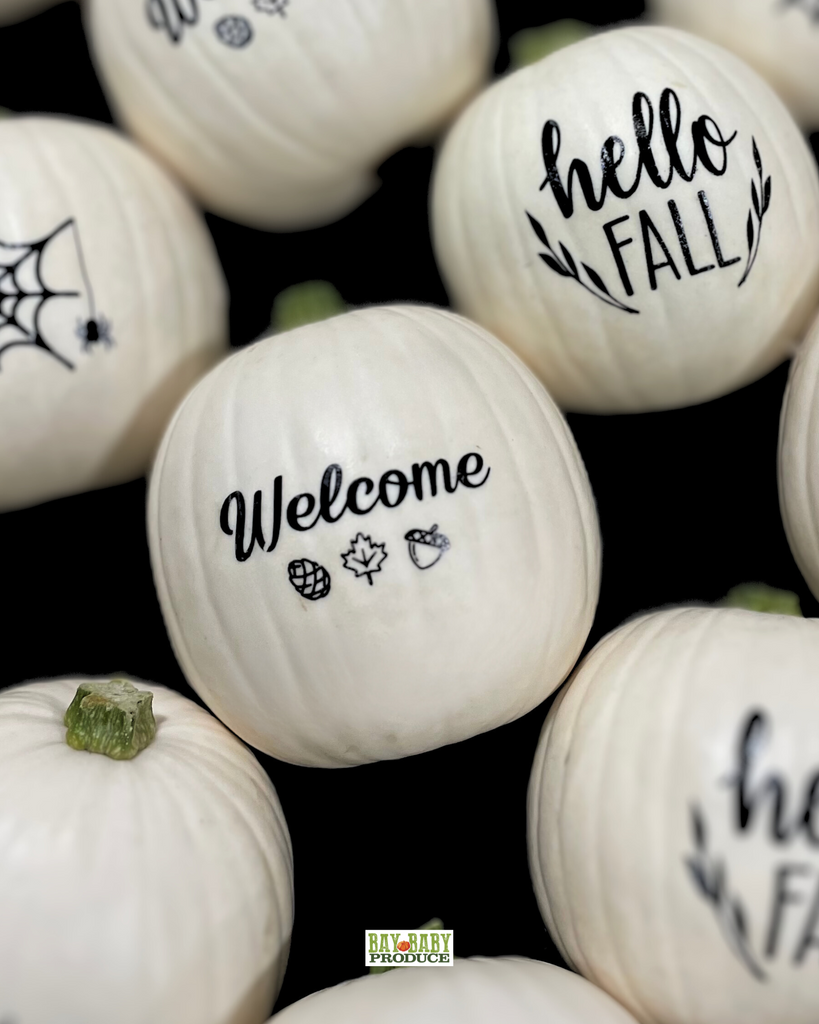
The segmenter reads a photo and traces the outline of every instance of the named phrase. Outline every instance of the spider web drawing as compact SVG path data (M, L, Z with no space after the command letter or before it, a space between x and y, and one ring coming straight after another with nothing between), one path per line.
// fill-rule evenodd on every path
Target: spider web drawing
M72 229L82 279L85 285L89 308L89 324L97 324L93 295L74 218L69 218L46 236L36 241L23 243L8 243L0 240L0 370L3 355L14 347L34 347L49 355L70 370L75 369L75 365L53 348L43 334L40 322L43 309L51 299L80 296L78 291L54 290L44 281L41 265L43 257L50 243L68 228ZM20 334L4 341L8 329L15 329ZM23 278L23 274L29 277L28 285Z

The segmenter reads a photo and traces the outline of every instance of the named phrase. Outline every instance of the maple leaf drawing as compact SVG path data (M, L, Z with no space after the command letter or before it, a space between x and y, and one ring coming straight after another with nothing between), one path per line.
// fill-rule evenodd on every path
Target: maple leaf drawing
M341 555L345 568L354 572L356 577L367 576L369 584L373 585L372 574L381 571L381 566L387 555L385 544L374 543L371 537L358 533L353 541L351 539L351 549Z

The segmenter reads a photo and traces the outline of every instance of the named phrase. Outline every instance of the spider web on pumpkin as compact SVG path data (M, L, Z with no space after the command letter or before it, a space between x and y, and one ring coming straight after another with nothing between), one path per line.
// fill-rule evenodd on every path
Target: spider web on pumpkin
M89 301L93 307L93 300L74 218L69 218L44 237L32 242L10 243L0 240L0 370L2 370L2 357L9 350L16 347L34 347L48 354L67 368L73 370L75 365L53 348L42 333L40 319L43 308L51 299L63 297L78 297L81 293L74 290L57 290L50 288L43 278L41 263L47 248L54 239L70 227L73 231L82 276L86 284ZM27 285L20 277L29 262L34 284ZM17 330L22 335L3 340L8 328Z

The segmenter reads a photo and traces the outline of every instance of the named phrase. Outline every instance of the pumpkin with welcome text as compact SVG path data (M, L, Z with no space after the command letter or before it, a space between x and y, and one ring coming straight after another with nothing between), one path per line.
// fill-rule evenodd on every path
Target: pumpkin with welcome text
M819 185L814 158L796 125L768 84L731 53L688 34L666 28L638 27L610 30L560 50L498 82L472 102L451 129L438 160L433 183L432 222L435 251L454 305L514 348L539 375L559 405L570 410L599 413L634 412L682 407L717 397L759 378L789 355L805 331L819 302Z
M733 51L763 75L778 92L800 124L809 129L819 128L819 2L815 0L659 0L650 0L649 9L659 22L686 30L710 40Z
M819 763L819 622L813 619L724 608L681 607L641 616L607 635L584 660L553 705L542 731L532 772L528 799L530 864L537 899L550 932L567 962L626 1006L642 1024L813 1024L819 1017Z
M215 249L202 217L179 188L157 164L110 127L66 118L21 115L0 121L0 511L136 479L146 471L167 422L186 390L223 354L227 341L227 294Z
M284 976L293 918L293 868L289 834L276 793L253 754L206 711L170 689L123 680L58 679L11 687L0 692L0 1018L10 1024L260 1024L267 1017Z
M229 4L222 0L90 0L86 13L92 51L104 86L123 123L179 176L207 208L231 219L269 229L298 229L334 221L361 203L376 187L375 167L397 149L437 131L479 87L488 72L494 38L494 14L492 0L236 0Z
M583 465L568 427L544 389L508 349L480 328L446 311L417 305L362 309L259 341L225 360L191 391L166 432L152 475L147 513L154 580L172 643L186 677L216 715L252 746L292 763L332 767L405 756L458 741L510 721L536 706L560 684L583 647L596 606L600 568L600 541L594 502Z
M634 1024L633 1018L609 996L570 972L551 964L517 957L477 958L459 959L449 968L420 967L397 969L384 974L365 976L310 995L275 1015L269 1024L383 1024L386 1020L394 1024L497 1024L501 1021L511 1024Z

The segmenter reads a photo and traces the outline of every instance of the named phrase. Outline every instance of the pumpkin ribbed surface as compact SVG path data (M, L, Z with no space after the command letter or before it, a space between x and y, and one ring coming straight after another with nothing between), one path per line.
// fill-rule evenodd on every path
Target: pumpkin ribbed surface
M301 764L339 766L411 754L466 738L514 719L544 699L566 676L584 643L596 605L600 566L599 529L587 475L567 425L545 391L509 350L475 325L439 309L406 306L365 309L257 342L218 366L189 394L166 433L152 476L147 517L154 577L171 640L189 681L218 716L249 743L278 757Z
M583 662L547 716L532 772L529 794L529 852L534 887L545 921L567 962L620 1001L644 1024L810 1024L819 1016L819 992L815 984L819 879L819 736L814 726L819 709L819 624L814 620L729 609L681 608L654 613L627 624L605 638Z
M114 761L105 756L72 749L66 744L63 716L81 680L69 679L29 684L0 692L0 979L0 1018L33 1024L75 1021L85 1024L227 1024L257 1024L269 1010L284 974L293 915L292 858L288 832L275 791L252 754L203 709L172 691L151 684L158 730L154 741L131 761Z

